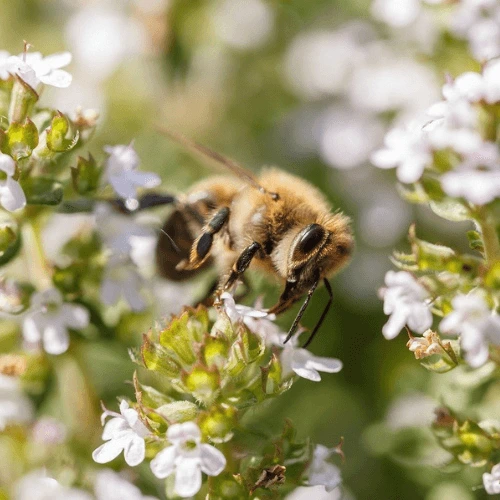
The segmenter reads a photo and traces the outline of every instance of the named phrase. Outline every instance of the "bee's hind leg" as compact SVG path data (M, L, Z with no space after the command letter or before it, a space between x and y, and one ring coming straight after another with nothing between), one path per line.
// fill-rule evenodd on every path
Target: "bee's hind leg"
M224 226L228 222L230 212L228 207L221 207L204 227L201 234L194 242L191 248L189 259L181 261L176 267L177 270L191 270L196 269L199 267L209 258L215 234L219 233Z

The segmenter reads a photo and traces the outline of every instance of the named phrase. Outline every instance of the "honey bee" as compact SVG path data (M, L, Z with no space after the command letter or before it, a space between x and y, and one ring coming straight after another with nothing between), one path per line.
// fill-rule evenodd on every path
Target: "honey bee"
M339 211L332 212L330 206L321 192L305 180L277 168L266 168L256 177L235 162L181 135L162 128L161 132L190 150L218 163L230 171L233 175L211 177L196 184L184 195L176 197L163 197L163 202L172 202L175 208L164 224L156 249L157 268L163 277L176 281L188 279L201 270L214 263L219 273L220 279L216 288L216 296L234 286L248 268L257 268L274 277L284 284L284 289L277 303L269 309L269 313L280 314L306 294L305 300L288 332L285 342L294 334L311 298L319 283L323 281L329 295L328 301L317 323L304 346L309 345L325 318L332 302L332 291L328 279L348 262L353 249L354 240L350 227L350 219ZM141 206L161 204L161 196L149 195L149 200L142 200Z

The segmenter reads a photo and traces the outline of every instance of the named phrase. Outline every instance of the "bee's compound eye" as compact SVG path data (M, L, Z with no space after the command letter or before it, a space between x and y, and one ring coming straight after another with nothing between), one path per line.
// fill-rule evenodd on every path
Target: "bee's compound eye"
M304 230L302 235L297 245L297 249L303 254L308 254L313 250L323 241L325 234L325 230L321 225L317 224L311 224Z

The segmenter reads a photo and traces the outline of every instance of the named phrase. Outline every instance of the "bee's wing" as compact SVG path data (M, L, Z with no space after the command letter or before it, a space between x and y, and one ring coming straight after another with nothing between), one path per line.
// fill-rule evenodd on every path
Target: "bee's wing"
M188 138L182 134L173 131L163 126L158 125L156 128L159 132L173 140L191 152L200 155L206 159L212 160L221 166L229 170L235 175L248 184L262 192L267 192L258 182L253 174L236 162L213 150Z

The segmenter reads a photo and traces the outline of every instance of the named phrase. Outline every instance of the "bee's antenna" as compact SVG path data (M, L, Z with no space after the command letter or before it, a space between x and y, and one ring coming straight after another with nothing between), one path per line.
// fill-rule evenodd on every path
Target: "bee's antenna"
M162 228L161 227L161 232L167 237L171 244L177 254L181 254L182 253L180 249L169 234Z
M326 278L323 279L324 283L329 295L329 298L326 306L325 307L321 316L306 342L301 348L305 348L309 346L315 336L326 316L330 308L332 303L333 297L331 286Z
M300 321L308 305L317 286L319 282L317 279L309 290L307 296L298 313L283 343L286 344L294 334L298 327Z
M162 134L168 137L192 152L197 153L211 160L228 169L243 180L256 189L263 193L267 193L271 196L273 200L278 200L280 196L276 193L268 192L264 187L259 184L254 176L242 166L233 160L197 142L190 139L182 134L173 131L161 125L156 125L156 129Z

